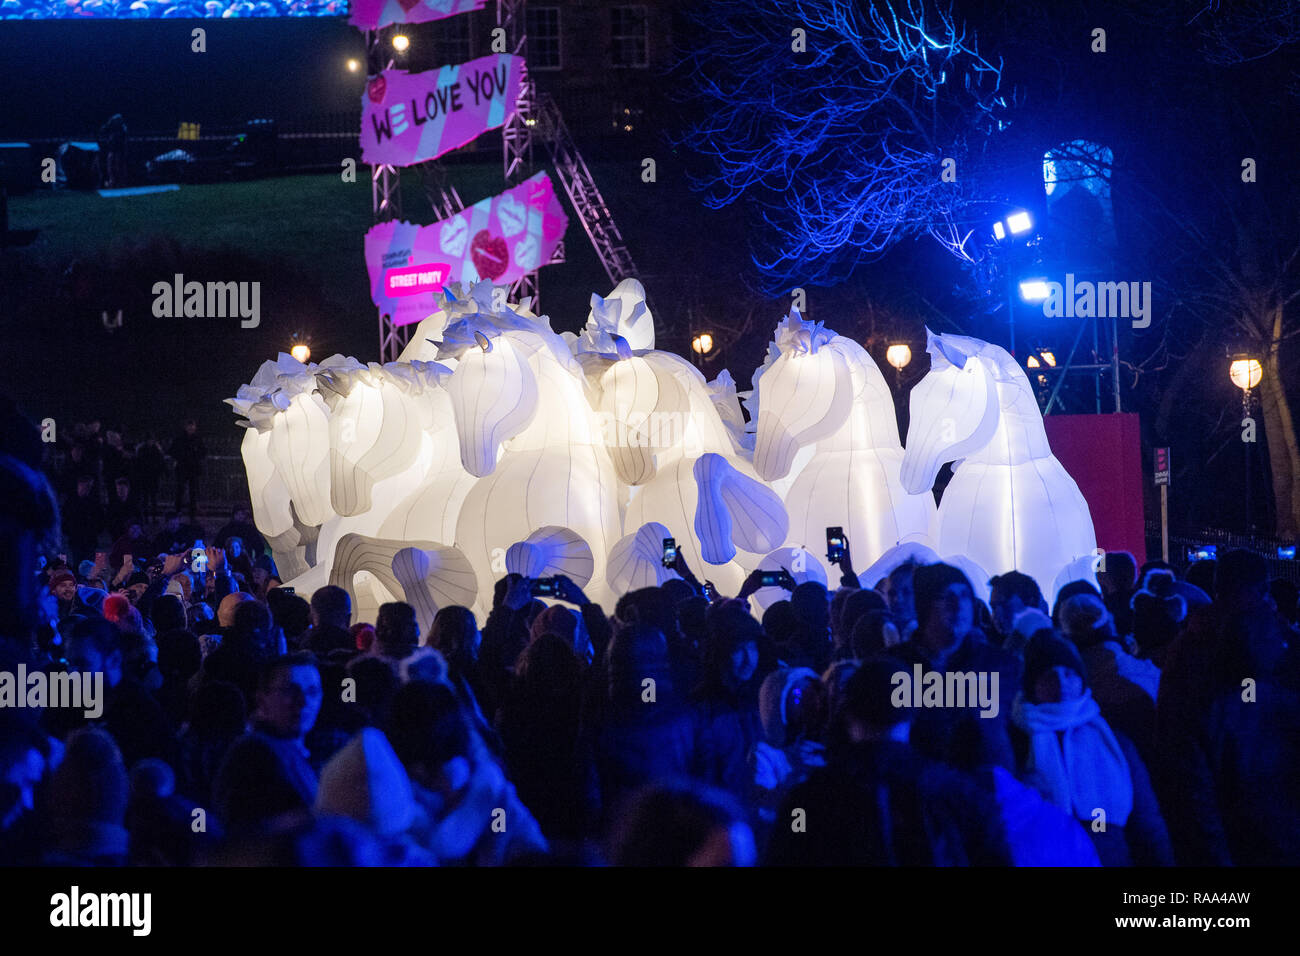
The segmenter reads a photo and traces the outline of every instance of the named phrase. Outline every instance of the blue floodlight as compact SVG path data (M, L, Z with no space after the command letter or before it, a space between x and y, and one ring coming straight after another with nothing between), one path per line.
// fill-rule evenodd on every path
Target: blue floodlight
M1004 239L1006 234L1003 225L1001 221L998 221L993 224L993 231L996 239L1000 241Z
M1020 280L1019 286L1022 299L1027 302L1041 302L1046 300L1050 294L1048 282L1042 278Z
M1028 231L1032 229L1032 220L1028 212L1020 211L1009 215L1006 220L1007 227L1012 234L1020 234Z

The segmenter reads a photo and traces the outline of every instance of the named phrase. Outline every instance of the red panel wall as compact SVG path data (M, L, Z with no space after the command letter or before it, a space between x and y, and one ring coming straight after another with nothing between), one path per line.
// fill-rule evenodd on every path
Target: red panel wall
M1144 488L1139 418L1136 413L1096 415L1048 415L1044 420L1047 435L1053 452L1078 485L1088 504L1095 528L1098 547L1108 551L1127 551L1133 554L1140 565L1145 561Z

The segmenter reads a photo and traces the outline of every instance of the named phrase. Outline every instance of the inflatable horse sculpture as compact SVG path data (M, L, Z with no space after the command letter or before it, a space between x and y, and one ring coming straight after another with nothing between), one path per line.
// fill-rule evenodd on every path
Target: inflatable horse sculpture
M304 595L331 583L352 593L355 619L372 619L384 601L407 601L426 630L439 608L458 603L485 617L493 583L509 571L534 578L564 573L610 611L621 593L677 576L661 562L662 538L672 537L696 574L734 595L750 570L788 567L797 579L828 582L828 570L816 557L827 525L844 526L860 568L911 552L951 555L978 577L1018 567L1054 593L1062 575L1088 576L1094 545L1087 506L1049 449L1028 380L1004 351L969 338L930 336L933 370L914 392L907 450L900 445L891 392L879 370L861 346L793 313L782 321L748 398L749 423L728 373L710 383L688 360L655 348L654 326L640 282L626 278L606 297L595 296L583 331L558 334L524 302L513 305L490 283L448 286L397 362L378 366L337 355L308 366L282 353L229 400L247 431L242 446L255 522L270 543L282 579ZM942 463L961 460L937 511L929 489ZM760 607L781 596L768 588L755 596Z
M1075 579L1092 579L1096 540L1088 506L1073 479L1051 452L1037 402L1025 372L1005 350L977 339L954 335L936 335L927 331L927 348L932 368L910 394L911 419L900 477L907 492L928 497L942 464L953 461L953 476L943 493L932 538L938 554L963 554L990 576L1017 569L1035 579L1049 603L1063 584Z
M928 543L935 510L933 497L909 495L900 479L903 456L891 390L874 362L862 346L815 323L804 322L795 310L780 323L766 363L755 375L753 393L748 404L755 417L754 471L774 485L784 479L789 483L783 497L790 520L789 546L819 551L828 526L844 527L856 566L866 568L893 546L906 542Z

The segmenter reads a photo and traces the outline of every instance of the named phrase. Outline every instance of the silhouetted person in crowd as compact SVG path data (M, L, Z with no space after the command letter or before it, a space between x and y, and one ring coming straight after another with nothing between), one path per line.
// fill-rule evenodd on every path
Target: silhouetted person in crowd
M752 866L757 860L753 835L738 805L725 793L684 781L648 785L627 801L609 840L609 861L617 866L668 867L709 867Z
M993 577L990 581L990 607L997 636L1003 649L1015 654L1021 653L1028 638L1017 633L1015 629L1015 621L1024 610L1033 609L1046 614L1048 609L1037 583L1029 576L1017 571L1012 571Z
M933 758L951 762L967 748L977 748L980 764L995 764L1011 769L1014 765L1006 728L1021 673L1018 659L987 641L975 623L975 598L967 577L957 568L942 563L916 567L912 577L917 623L912 639L896 647L893 652L907 662L909 671L918 663L924 672L960 672L986 675L990 692L993 675L997 676L997 716L982 716L979 706L968 701L966 707L925 707L916 714L912 737L913 745Z
M180 512L188 492L188 512L192 520L196 518L199 495L199 483L207 453L203 439L199 436L196 422L191 419L185 421L183 431L173 439L169 452L175 463L176 490L175 509Z
M105 530L105 516L94 489L95 481L93 476L86 474L77 477L75 493L61 508L61 523L68 542L70 561L75 563L92 556L100 535Z
M350 597L344 589L333 585L327 585L313 591L310 603L312 626L306 633L302 647L322 657L334 650L355 650L354 643L349 629L352 610Z
M213 784L213 800L219 817L230 832L265 828L279 817L307 812L315 802L318 778L310 763L304 739L315 723L321 707L321 679L314 659L306 652L274 658L263 665L259 676L252 730L239 739L228 752Z
M993 798L966 775L922 756L908 744L913 708L893 705L894 675L911 667L897 658L880 658L867 662L848 680L842 709L832 729L826 767L814 770L806 781L794 787L778 813L766 859L774 865L1006 865L1011 855Z
M51 780L49 813L51 828L50 848L42 862L48 866L122 866L127 862L128 836L125 824L128 795L128 780L122 757L111 736L99 730L86 728L71 734L61 761Z
M533 813L549 840L579 841L585 829L585 785L579 751L582 681L582 667L570 645L555 634L542 634L527 647L517 663L515 678L497 713L496 727L504 748L508 775L516 784L520 797Z
M666 639L661 631L643 623L619 629L608 650L600 696L590 701L584 717L584 758L592 769L587 802L594 820L603 814L607 823L621 800L645 783L687 776L691 774L696 743L695 726L676 686Z
M1295 863L1300 857L1300 738L1300 667L1295 636L1283 625L1269 596L1266 562L1259 554L1237 549L1217 558L1213 604L1193 611L1185 632L1170 649L1162 676L1157 711L1157 745L1160 751L1159 790L1180 865L1257 865Z
M380 606L375 626L376 638L373 653L395 664L411 655L419 645L420 630L414 608L405 602L389 602Z
M758 710L758 691L762 676L758 675L760 625L739 606L719 606L710 613L709 638L702 664L703 679L692 695L697 725L695 752L696 776L707 783L725 790L742 801L749 790L748 756L755 743L762 739L763 732Z
M1130 633L1132 628L1131 611L1131 599L1138 586L1138 567L1133 555L1124 551L1106 552L1101 568L1097 572L1097 578L1106 607L1114 618L1116 633L1121 637Z

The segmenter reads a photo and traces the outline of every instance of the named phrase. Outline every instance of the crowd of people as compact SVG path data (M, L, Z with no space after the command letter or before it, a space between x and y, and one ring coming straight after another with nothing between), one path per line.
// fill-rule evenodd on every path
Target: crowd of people
M182 430L165 445L152 432L137 442L129 442L120 428L106 427L98 420L73 425L55 441L43 443L43 464L59 498L64 558L72 567L95 556L96 549L106 545L116 556L119 544L128 547L139 540L150 523L165 518L169 525L173 520L164 509L172 507L160 498L165 476L172 474L175 488L174 512L188 515L192 523L197 516L200 482L209 453L193 419L184 422Z
M0 706L0 860L10 864L789 865L1227 865L1300 863L1300 677L1296 587L1270 579L1261 556L1238 549L1185 571L1111 552L1097 580L1068 583L1049 606L1032 579L1015 571L992 578L987 605L958 567L905 562L877 581L860 581L846 549L836 589L805 581L755 616L756 571L734 597L720 595L678 557L676 578L622 595L610 616L563 576L550 603L536 599L534 581L511 574L495 582L484 622L463 606L441 607L425 634L410 604L384 603L373 621L354 622L348 591L326 585L305 598L284 587L246 508L212 537L174 513L157 534L57 556L57 500L34 460L0 457L3 673L103 675L102 712L65 707ZM980 706L899 693L900 675L935 673L984 679L996 697Z

